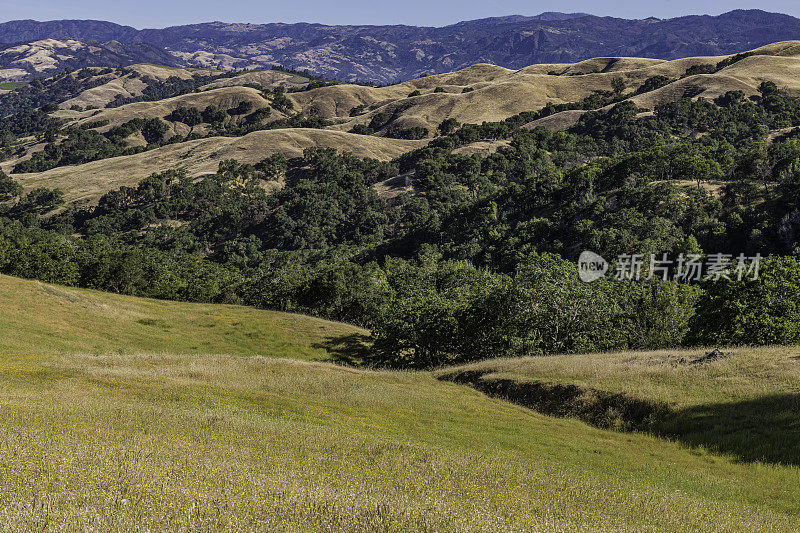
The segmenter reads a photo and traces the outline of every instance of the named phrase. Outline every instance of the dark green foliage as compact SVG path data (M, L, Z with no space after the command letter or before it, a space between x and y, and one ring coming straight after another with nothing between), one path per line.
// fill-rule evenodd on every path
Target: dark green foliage
M160 119L156 118L145 120L142 126L141 132L148 144L159 144L168 130L167 124Z
M368 127L373 131L377 131L379 130L388 124L392 117L392 115L388 113L384 112L379 112L374 114L372 118Z
M232 116L249 114L253 107L252 102L246 101L241 101L235 108L229 109L227 113Z
M52 118L42 111L33 109L25 109L14 114L0 119L0 130L21 137L41 133L50 129L58 128L62 124L60 120Z
M227 117L227 113L225 111L219 110L215 105L211 105L205 108L201 115L203 122L213 125L217 125L222 124Z
M41 152L34 153L30 159L17 163L14 168L14 173L39 172L65 165L79 164L103 158L129 154L135 151L127 148L124 142L124 137L118 136L124 129L122 126L119 130L113 130L106 135L100 134L92 130L86 130L79 128L72 128L67 131L67 137L59 142L52 139Z
M752 50L748 52L741 53L730 57L728 57L716 64L716 70L717 72L729 66L755 54Z
M712 65L704 64L702 65L694 65L688 68L685 73L683 77L687 77L695 75L706 74L714 74L717 70L716 66Z
M658 75L646 79L644 83L637 89L636 94L642 94L648 92L653 91L662 87L674 81L664 76Z
M255 125L260 124L265 120L270 117L271 113L271 109L267 107L265 108L260 108L250 114L246 118L246 123Z
M286 157L279 153L278 154L274 154L256 164L254 169L264 173L267 180L277 180L287 172L288 168L288 163Z
M438 128L439 133L442 135L449 135L455 132L460 126L459 122L453 118L449 118L441 122Z
M0 202L5 202L14 199L22 194L22 188L20 184L6 175L0 170Z
M416 126L404 129L398 128L392 128L386 133L387 137L399 139L417 140L427 138L429 134L429 130L423 127Z
M278 86L273 89L270 95L272 107L285 114L289 114L293 110L294 106L293 102L285 96L285 88Z
M349 115L349 116L354 117L363 114L366 109L366 105L360 104L351 109Z
M175 76L171 76L163 81L154 78L146 77L141 78L146 85L141 95L137 96L125 97L120 94L111 102L106 107L110 108L119 107L131 103L143 101L155 101L173 97L193 92L200 87L216 80L227 77L231 77L237 73L232 72L227 72L216 75L200 76L200 75L185 79Z
M292 93L308 91L320 88L325 87L336 85L341 82L335 81L317 80L309 83L304 86L298 87L290 88L288 92Z
M362 135L370 135L374 133L372 129L365 125L361 124L357 124L351 128L350 133Z
M65 72L54 77L44 80L37 79L4 95L0 99L0 118L23 112L31 113L47 105L51 110L55 103L64 101L76 96L82 92L105 83L108 78L94 77L90 72L87 78L76 77L69 72Z
M193 127L202 123L204 119L200 111L193 107L179 107L166 117L167 120L175 122L182 122L188 126Z
M9 214L13 217L18 217L28 214L35 214L42 215L50 212L64 204L64 195L62 191L57 189L49 189L41 187L33 190L19 200L20 201L9 210Z
M697 315L693 321L691 342L704 345L739 344L800 344L800 261L795 257L768 258L761 264L758 279L753 280L749 273L740 280L736 272L729 272L728 276L717 281L709 281L704 284L705 291L698 307Z

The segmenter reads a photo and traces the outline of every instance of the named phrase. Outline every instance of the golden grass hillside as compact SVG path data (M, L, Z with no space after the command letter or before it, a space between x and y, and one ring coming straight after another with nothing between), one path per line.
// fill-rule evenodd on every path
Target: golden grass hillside
M63 189L67 202L93 203L108 191L124 186L133 186L152 173L175 168L185 169L192 177L217 172L220 160L235 159L243 163L256 163L275 153L281 153L290 158L302 155L303 150L309 147L330 147L349 152L361 157L389 160L411 150L424 145L426 141L413 141L364 136L343 132L315 129L294 128L258 131L241 137L214 137L173 144L137 154L100 160L78 165L60 167L39 173L14 175L26 190L42 187ZM9 172L13 165L8 162L3 168Z
M389 87L377 88L344 85L321 88L290 95L301 109L312 109L321 116L341 122L340 128L350 128L356 124L367 124L375 114L383 112L394 116L394 123L400 127L423 126L434 132L440 122L451 117L463 123L476 123L501 120L524 111L536 110L551 102L555 104L579 101L597 91L610 91L612 79L622 77L630 88L637 88L649 77L660 75L677 78L693 65L716 64L722 57L684 59L670 62L657 60L638 60L623 58L610 58L586 61L576 65L573 71L569 65L537 65L514 71L490 65L478 65L453 73L431 76ZM349 116L351 109L360 105L366 106L366 113L354 119ZM420 91L420 96L408 97L413 91ZM547 73L556 71L560 75L551 75ZM439 87L445 92L433 92Z
M326 351L314 346L332 336L362 333L356 328L304 317L229 306L169 303L48 285L0 276L0 530L31 530L376 531L788 531L800 528L800 471L796 466L737 461L699 447L640 434L600 430L575 420L552 418L487 396L466 386L439 381L429 373L372 371L298 360L325 358ZM544 361L557 374L570 369ZM592 373L588 360L574 371ZM639 372L632 372L631 384L639 382ZM601 355L599 369L610 367Z
M189 79L199 75L208 75L219 72L208 69L180 68L146 64L139 64L126 67L118 74L98 76L104 83L82 92L76 96L61 103L60 107L66 111L74 106L102 108L116 99L118 95L125 97L140 96L147 85L147 80L152 79L162 82L171 77L176 77L182 79ZM101 69L95 67L88 70L100 73Z
M255 70L231 77L217 80L201 87L201 90L213 89L223 87L240 86L248 84L254 84L266 88L278 87L291 88L297 88L302 87L308 84L310 80L303 76L277 70Z
M613 78L622 78L629 94L652 76L665 76L676 81L661 89L631 98L640 106L651 109L657 104L683 97L687 89L699 87L703 97L714 98L730 90L742 90L748 95L756 94L759 83L769 80L792 91L800 91L800 43L792 41L767 46L754 51L755 55L744 59L714 74L693 76L679 80L691 66L715 65L726 57L708 57L688 58L671 61L635 58L597 58L574 64L555 64L535 65L514 71L491 65L476 65L457 72L427 77L388 87L374 88L346 85L320 88L291 95L298 107L339 122L338 129L350 129L356 124L368 124L377 113L387 113L393 116L393 124L402 128L421 126L433 131L444 119L453 118L463 123L477 123L501 120L524 111L537 110L549 102L556 104L578 101L598 91L611 91ZM349 111L360 105L365 106L365 113L353 119ZM420 96L408 97L413 91L420 91ZM445 92L434 92L437 87Z
M62 116L74 119L109 120L113 126L134 118L162 118L174 110L173 104L203 109L209 105L215 105L222 109L234 107L244 100L254 104L254 109L266 107L263 98L254 98L258 91L244 86L249 85L258 85L267 89L274 87L296 88L305 86L310 80L298 75L276 70L259 70L217 80L200 87L201 94L191 94L154 102L146 102L130 104L111 110L102 111L99 117L95 111L72 113L62 112ZM209 69L165 67L147 64L126 66L121 75L106 75L101 77L105 83L82 92L75 97L60 103L61 110L70 110L73 106L103 108L120 95L126 98L141 96L150 79L162 82L172 77L187 79L217 74L221 71ZM214 89L226 89L228 90L203 94Z
M249 102L254 110L269 107L269 103L265 100L259 91L253 88L237 86L239 87L224 87L201 92L182 95L153 102L137 102L113 108L96 111L83 112L73 124L79 126L88 122L109 121L108 125L95 129L104 132L113 127L124 123L135 118L148 119L165 117L179 107L194 107L201 111L212 104L222 110L234 108L242 102Z
M389 117L389 128L423 127L434 133L442 121L451 117L464 124L502 120L520 112L538 110L546 104L576 102L598 91L611 91L613 79L622 78L631 100L644 109L691 94L712 99L730 90L741 90L747 95L756 94L760 82L770 80L793 93L800 93L800 41L771 44L715 73L682 77L691 66L716 65L723 57L688 58L672 61L630 58L597 58L574 64L535 65L516 71L482 63L456 72L432 76L382 88L342 84L288 94L297 111L331 120L334 124L324 130L308 131L258 132L238 139L210 138L170 145L142 154L53 169L45 172L16 176L27 190L38 186L63 188L71 201L94 201L102 194L121 185L131 185L151 173L172 168L186 168L193 176L214 171L221 159L232 158L252 164L278 151L292 157L308 146L332 147L365 156L388 160L422 144L385 138L383 130L376 136L354 136L346 134L356 125L368 125L379 113ZM259 90L237 84L249 83L291 86L305 82L295 75L270 70L250 72L209 84L203 91L152 102L138 102L116 108L78 112L62 110L56 114L75 126L105 120L110 123L95 129L101 132L135 118L164 118L180 106L203 109L211 104L226 110L248 101L256 109L272 106ZM146 65L133 66L138 76L162 79L174 75L187 77L212 71L197 69L175 69ZM567 111L527 124L558 130L566 129L579 119L582 111ZM637 95L633 93L652 76L665 76L675 81L659 89ZM31 139L20 158L2 163L2 170L9 174L15 163L27 159L44 145ZM171 123L167 136L186 135L191 131L184 123ZM275 121L285 116L273 109L268 120ZM202 135L208 131L200 124L192 132ZM117 78L108 82L136 84L137 78L124 82ZM131 145L142 145L143 139L130 138ZM95 89L104 94L103 86Z

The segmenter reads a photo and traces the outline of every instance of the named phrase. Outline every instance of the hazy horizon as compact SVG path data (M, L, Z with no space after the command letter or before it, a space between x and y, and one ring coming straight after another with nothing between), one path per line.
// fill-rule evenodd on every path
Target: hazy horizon
M800 16L800 4L784 0L766 1L754 6L751 2L725 2L702 0L690 2L684 0L670 3L640 2L628 0L603 5L587 0L567 1L556 4L541 2L524 2L520 0L500 0L489 5L482 3L466 3L449 0L434 2L418 0L410 0L398 5L381 6L380 11L374 10L374 3L363 0L352 0L332 4L318 0L308 0L302 3L257 3L250 0L229 0L223 8L212 5L199 5L183 0L167 3L144 0L129 6L91 0L66 3L47 0L34 3L0 1L0 8L4 14L0 22L29 19L41 21L72 19L108 21L137 28L155 28L215 21L235 23L296 23L301 22L337 25L391 25L444 26L467 20L515 15L533 16L545 12L584 13L630 19L657 18L671 18L689 15L717 15L737 9L754 9Z

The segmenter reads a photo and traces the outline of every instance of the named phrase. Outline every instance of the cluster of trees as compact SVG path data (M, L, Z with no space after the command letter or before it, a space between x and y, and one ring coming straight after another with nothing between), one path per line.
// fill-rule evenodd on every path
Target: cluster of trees
M715 102L687 99L658 107L652 116L641 116L629 102L589 113L566 132L522 128L531 114L480 125L442 124L433 142L390 163L358 158L329 149L310 149L293 161L275 155L253 166L225 160L215 175L193 180L179 172L157 173L136 186L108 192L95 208L52 210L59 202L58 193L39 189L24 196L1 178L0 272L151 297L238 303L314 314L364 325L373 330L374 345L369 362L376 365L419 368L486 357L572 351L666 347L686 343L800 343L800 137L793 133L766 143L769 130L800 126L800 102L765 82L757 99L730 92ZM611 259L621 254L761 254L766 257L758 279L685 282L652 280L580 282L574 262L585 248ZM491 139L510 139L507 147L485 156L453 154L453 147ZM389 200L379 196L373 185L403 175L414 191ZM280 179L286 186L268 195L261 182ZM194 121L196 113L186 110L175 119Z
M141 152L148 147L130 147L126 139L132 134L140 132L150 148L161 145L168 130L167 124L159 118L141 119L137 118L110 129L107 133L103 134L91 129L72 127L57 132L50 130L45 137L49 141L41 151L35 153L28 159L17 163L14 167L14 173L40 172L61 166L84 163L96 160Z
M112 68L105 72L86 69L78 72L66 71L53 77L45 79L34 79L29 83L3 95L0 99L0 117L5 117L25 111L33 111L46 106L51 107L57 102L61 102L74 97L84 91L98 86L108 81L107 74L112 73Z
M243 101L233 107L224 111L212 105L201 111L192 107L181 106L164 118L171 122L180 122L192 128L187 136L175 135L166 138L170 126L163 120L158 118L146 119L136 118L101 133L93 129L108 125L107 121L88 122L80 127L59 128L61 123L40 110L24 111L0 121L0 160L10 158L18 141L18 136L39 132L42 139L48 141L43 150L35 153L28 159L14 165L14 173L40 172L61 166L79 164L101 159L137 153L168 144L199 138L193 131L195 126L207 123L208 131L204 136L242 136L252 132L266 129L295 128L323 128L331 123L318 117L307 117L300 112L288 118L267 122L272 112L269 107L254 109L251 102ZM145 140L146 146L129 146L128 137L139 132ZM7 124L10 129L2 129Z

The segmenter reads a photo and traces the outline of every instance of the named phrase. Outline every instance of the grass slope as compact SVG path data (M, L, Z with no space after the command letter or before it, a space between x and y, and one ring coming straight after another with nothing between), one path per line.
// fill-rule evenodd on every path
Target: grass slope
M477 387L492 389L492 383L503 382L517 384L521 403L529 403L543 411L550 411L549 398L534 398L527 394L525 385L555 384L573 386L571 390L561 390L551 393L565 398L578 391L582 391L571 401L577 412L573 415L583 419L593 419L592 404L601 405L596 391L621 395L628 398L662 406L669 413L650 427L652 432L743 461L763 461L800 466L800 348L796 347L734 349L718 359L705 360L703 351L629 352L496 360L445 370L439 376L470 372L480 376ZM615 413L598 419L603 425L626 422Z
M44 356L55 353L160 353L187 354L208 353L286 357L301 359L327 359L331 356L322 346L330 339L365 333L356 327L300 315L259 310L241 306L168 302L144 299L52 285L0 275L0 356L11 357L17 354Z
M125 298L0 277L0 346L0 449L0 523L5 530L139 530L554 531L735 531L786 531L800 528L800 471L795 467L739 461L643 434L627 434L593 428L575 420L551 418L486 396L468 387L438 381L429 373L362 371L328 364L251 356L257 353L307 358L315 356L304 348L337 331L348 335L354 328L304 318L226 306L197 306ZM243 333L251 327L276 333L256 341Z
M491 65L480 64L455 72L431 76L387 87L374 88L345 85L321 88L291 95L298 108L305 110L313 109L315 113L326 118L343 122L337 128L349 129L356 124L368 124L377 113L387 113L393 116L393 125L404 128L419 126L434 131L444 119L453 118L463 123L478 123L501 120L521 112L537 110L550 102L554 104L576 102L598 91L611 91L614 78L622 78L629 94L653 76L663 76L676 80L665 87L630 98L640 107L651 109L658 104L682 98L686 92L712 99L730 90L742 90L749 96L756 94L760 83L768 79L793 92L800 92L800 42L790 41L770 45L754 50L755 55L733 64L714 74L692 76L678 80L690 67L703 65L714 66L725 57L697 57L670 61L636 58L596 58L574 64L546 64L534 65L515 71ZM359 117L349 118L350 109L359 105L366 106L367 111ZM407 97L414 91L421 91L419 96ZM471 92L463 93L464 88L472 88ZM444 92L433 92L439 87Z
M242 163L256 163L274 153L281 153L290 158L300 156L305 148L317 146L322 147L331 147L350 152L360 157L390 160L405 152L424 145L426 141L414 141L365 136L342 132L316 129L293 128L259 131L240 137L215 137L168 145L143 153L100 160L78 165L60 167L40 173L15 175L26 191L39 187L58 188L63 189L67 202L94 203L107 191L124 186L134 186L152 173L174 168L185 168L191 176L217 172L220 160L235 159ZM10 171L10 162L3 168Z

